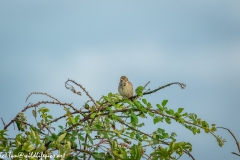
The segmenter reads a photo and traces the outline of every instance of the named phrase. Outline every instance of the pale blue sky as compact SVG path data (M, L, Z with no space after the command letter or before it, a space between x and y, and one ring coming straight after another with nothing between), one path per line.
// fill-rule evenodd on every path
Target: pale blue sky
M82 84L96 100L110 92L116 93L120 76L126 75L135 87L142 85L151 80L149 87L153 89L165 84L177 81L187 84L186 90L182 90L177 86L172 86L150 96L145 96L154 103L160 103L164 98L169 100L168 108L176 109L183 106L187 112L196 114L209 122L231 129L240 141L240 129L237 124L240 110L240 1L236 0L225 1L221 0L215 0L189 1L185 0L159 1L155 0L151 1L136 0L128 1L81 1L77 0L67 1L57 0L45 1L20 0L22 1L0 1L0 56L1 112L0 116L8 123L26 104L25 99L30 92L37 91L46 92L63 101L73 102L80 106L85 101L87 97L77 97L65 89L64 83L68 78L73 79ZM231 136L225 131L219 129L218 133L228 141L223 148L218 147L217 143L212 136L204 133L196 136L178 124L170 125L160 124L156 126L148 126L147 130L157 127L165 127L169 131L177 131L179 140L185 140L193 143L193 154L196 159L239 159L230 153L233 151L237 152L236 145ZM40 96L29 100L33 102L45 99ZM50 107L57 114L59 109Z

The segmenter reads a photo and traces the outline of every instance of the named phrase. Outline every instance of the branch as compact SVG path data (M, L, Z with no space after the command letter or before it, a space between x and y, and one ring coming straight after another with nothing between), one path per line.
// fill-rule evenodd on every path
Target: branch
M73 80L68 79L65 83L65 87L68 89L69 89L74 93L80 95L81 95L81 92L76 92L76 91L73 86L68 84L68 82L71 82L80 87L86 94L94 104L97 108L97 103L96 105L95 101L89 94L83 86L77 83ZM68 87L69 86L71 87Z
M30 97L30 96L34 94L38 94L45 95L57 101L58 102L60 102L58 99L46 93L40 92L33 92L29 94L25 101L26 103L27 101Z
M221 128L226 130L231 134L235 141L239 152L240 152L240 144L237 139L234 135L228 128L222 127L218 127L216 128ZM238 155L239 157L240 155L234 152L231 153Z
M5 128L5 124L2 118L1 116L1 118L2 122Z
M172 85L174 84L178 84L181 88L182 89L183 89L187 86L183 83L175 82L171 83L170 83L166 85L160 87L154 90L146 92L143 93L143 95L151 94L152 93L157 92L157 91Z
M240 154L233 152L230 153L237 155L238 156L240 156Z
M149 82L145 84L144 88L145 90L146 86L151 82L149 80Z
M178 84L181 88L182 89L183 89L187 86L183 83L177 82L172 82L174 83L170 83L166 85L162 86L161 86L158 88L157 89L145 92L143 92L143 95L151 94L152 93L157 92L157 91L165 88L174 84ZM139 97L140 96L136 95L129 98L129 99L133 100ZM150 82L150 81L144 86L144 90L145 88Z
M66 106L70 106L71 108L72 105L68 103L62 103L51 101L42 101L38 102L38 103L26 106L21 112L25 112L27 109L39 106L41 104L55 104L65 107ZM17 114L14 119L11 120L8 124L4 126L5 131L10 125L11 124L16 120L17 116ZM74 107L73 109L75 109Z

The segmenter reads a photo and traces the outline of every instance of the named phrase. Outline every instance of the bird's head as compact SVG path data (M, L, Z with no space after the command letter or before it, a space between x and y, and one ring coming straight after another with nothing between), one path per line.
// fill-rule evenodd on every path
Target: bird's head
M120 82L124 82L128 81L128 78L125 76L121 76L120 81Z

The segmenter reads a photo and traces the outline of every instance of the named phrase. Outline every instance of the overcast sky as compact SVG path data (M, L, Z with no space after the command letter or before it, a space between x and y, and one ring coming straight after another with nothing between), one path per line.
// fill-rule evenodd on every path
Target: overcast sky
M154 103L160 103L165 99L169 100L168 107L175 110L183 106L188 113L195 113L200 117L210 123L229 128L240 141L239 115L240 109L240 0L211 0L191 1L183 0L159 1L155 0L149 1L136 0L128 1L83 1L79 0L65 1L60 0L42 1L23 0L19 1L0 1L0 61L1 111L0 115L7 124L21 110L27 105L25 98L33 91L47 92L60 100L80 105L88 99L84 96L79 98L65 89L64 84L68 78L75 80L86 88L96 100L110 92L116 93L120 76L126 75L135 87L151 82L148 87L153 89L171 82L183 82L188 86L183 91L177 86L172 86L151 95L145 97ZM190 141L193 145L193 156L198 160L205 159L209 160L222 159L236 160L240 158L230 153L237 152L236 143L227 131L219 129L218 134L228 141L221 149L212 135L203 133L195 136L179 124L170 125L160 124L157 125L148 125L146 131L153 128L163 127L170 131L177 131L179 141ZM46 99L41 96L30 97L30 102L35 102ZM61 112L53 105L50 109L56 114ZM183 159L188 159L186 155Z

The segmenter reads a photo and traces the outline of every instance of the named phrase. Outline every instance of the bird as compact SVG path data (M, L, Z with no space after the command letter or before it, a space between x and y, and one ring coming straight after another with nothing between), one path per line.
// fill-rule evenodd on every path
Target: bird
M120 81L118 87L118 91L121 96L125 98L129 98L133 96L133 86L131 82L130 82L126 76L121 76Z

